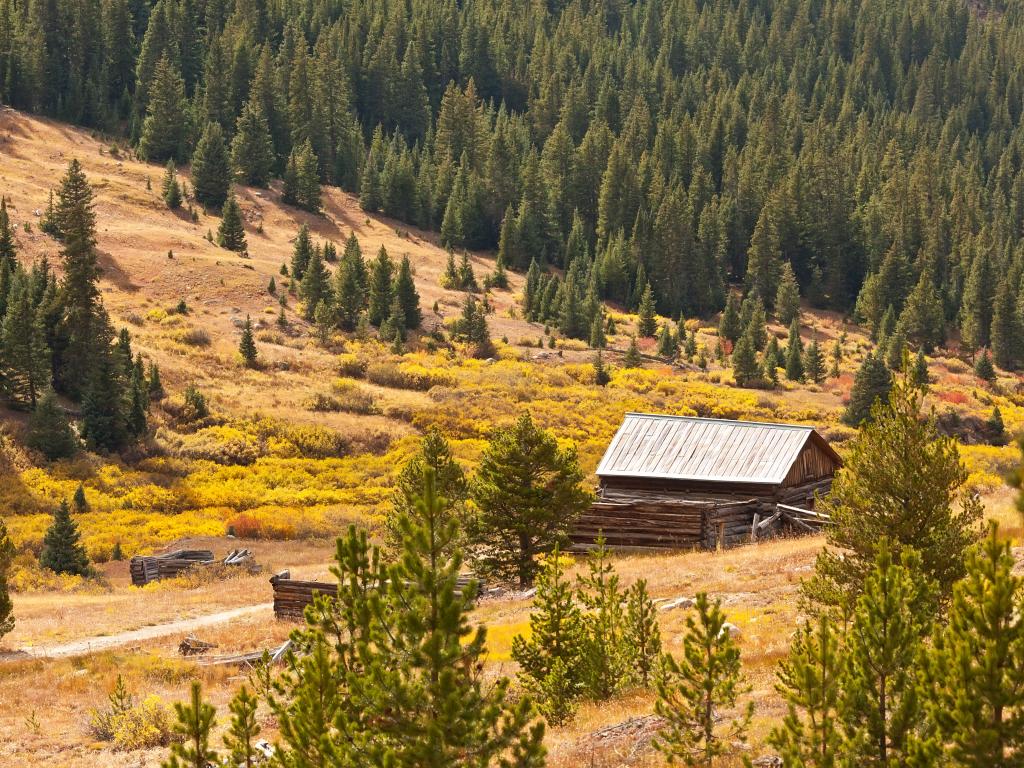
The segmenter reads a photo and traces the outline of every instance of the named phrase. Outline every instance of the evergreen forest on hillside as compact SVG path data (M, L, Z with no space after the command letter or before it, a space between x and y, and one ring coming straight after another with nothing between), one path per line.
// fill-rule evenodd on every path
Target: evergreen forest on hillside
M495 248L510 269L563 267L549 301L525 309L538 320L560 318L566 305L582 307L584 318L562 331L586 339L600 299L638 307L648 286L658 313L673 317L707 316L724 308L730 283L757 293L770 312L791 270L802 296L815 306L853 313L865 324L929 349L957 333L967 351L991 347L994 363L1008 369L1024 362L1021 297L1024 221L1021 113L1024 103L1024 21L1019 4L954 0L707 0L443 1L412 0L0 0L0 100L130 139L141 155L154 162L229 159L238 181L259 185L282 176L287 202L316 209L319 197L308 192L310 175L358 194L363 207L433 230L452 248Z

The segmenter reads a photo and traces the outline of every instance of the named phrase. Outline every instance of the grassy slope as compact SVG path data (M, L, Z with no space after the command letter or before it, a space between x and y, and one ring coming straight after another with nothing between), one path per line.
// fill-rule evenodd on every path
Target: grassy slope
M490 426L510 420L527 403L539 421L579 447L582 466L591 472L623 412L631 409L812 422L840 440L851 434L836 421L867 339L835 315L805 314L805 336L815 333L825 348L846 330L844 375L821 386L787 385L774 392L741 391L730 386L731 375L713 363L709 373L651 362L644 371L615 371L609 388L588 385L590 353L568 346L560 354L517 345L521 338L538 339L544 329L510 316L520 278L513 275L513 291L493 295L492 336L511 340L494 366L424 351L415 344L404 363L447 382L429 393L356 381L349 383L374 399L374 415L312 413L305 406L312 394L330 392L343 343L324 349L312 342L289 302L295 334L279 334L274 326L278 303L264 288L288 258L298 225L308 223L316 238L342 243L354 231L369 259L383 243L393 257L410 254L429 326L457 314L460 295L438 287L446 256L433 236L360 211L354 199L335 190L325 191L325 217L311 217L279 204L275 191L240 190L252 257L246 261L207 242L219 219L203 214L197 224L166 210L157 196L162 168L111 156L108 147L81 131L0 108L0 193L8 196L24 259L57 252L53 241L39 233L36 214L72 156L79 158L96 189L104 300L118 324L128 324L141 351L160 365L165 385L174 396L194 380L226 422L200 435L207 443L244 437L256 411L293 424L327 428L372 451L330 461L268 449L249 467L229 467L175 455L182 445L194 447L197 435L177 433L166 414L154 414L162 429L152 448L159 457L128 466L93 457L42 468L11 439L0 444L0 459L5 463L0 499L11 515L7 521L21 542L37 541L46 523L45 506L83 481L95 511L80 518L90 549L100 555L119 537L145 548L185 534L222 534L225 519L245 509L327 534L345 519L371 519L382 508L395 466L410 452L418 429L436 423L453 436L458 456L472 465ZM123 754L90 745L82 727L89 709L122 671L135 692L181 698L191 675L200 673L217 702L224 703L237 683L220 671L198 670L173 658L175 640L147 643L137 652L101 654L85 661L23 662L0 670L0 701L23 703L0 707L0 757L24 765L118 766L159 764L161 750ZM759 706L755 742L781 710L772 690L772 667L785 651L798 614L793 596L821 541L801 538L731 552L622 558L616 563L626 583L646 576L656 598L707 590L723 599L731 620L741 627L744 658ZM73 582L29 590L15 596L21 623L4 645L15 646L87 637L267 599L264 576L219 586L170 583L143 593L127 587L124 564L103 564L112 591L88 594ZM573 725L550 734L554 766L656 764L644 757L627 763L628 743L589 744L586 733L651 710L649 696L630 695L609 704L583 708ZM1010 430L1024 427L1024 412L1011 395L1018 382L1005 376L998 390L983 388L963 362L933 359L933 404L983 418L998 403ZM964 451L993 513L1019 529L997 475L1017 457L1014 448L972 447ZM510 639L527 621L529 604L515 600L483 604L478 617L491 627L492 666L507 671ZM321 573L331 551L324 541L249 544L265 564ZM280 639L288 628L250 622L208 634L226 650L260 648ZM237 322L247 314L265 322L260 344L264 370L247 372L236 363ZM661 624L669 651L677 647L684 614L665 614ZM16 438L24 417L0 411L0 423ZM346 349L371 359L388 355L372 345L348 344ZM632 318L618 315L620 335L611 344L623 350ZM205 331L211 342L203 347L181 342L193 330ZM185 319L165 312L183 298L193 310ZM698 328L701 345L714 349L713 326ZM492 267L487 257L473 256L479 278ZM218 552L235 543L214 539ZM441 318L429 310L438 301Z

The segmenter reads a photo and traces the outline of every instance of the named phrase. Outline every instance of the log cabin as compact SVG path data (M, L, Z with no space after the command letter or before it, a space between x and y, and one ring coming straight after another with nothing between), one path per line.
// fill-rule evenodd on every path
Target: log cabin
M637 413L627 413L598 467L599 490L595 503L578 520L569 534L574 550L588 549L601 534L610 548L659 549L722 548L785 532L818 530L828 520L814 510L816 499L828 492L835 473L843 465L839 456L816 430L809 426Z

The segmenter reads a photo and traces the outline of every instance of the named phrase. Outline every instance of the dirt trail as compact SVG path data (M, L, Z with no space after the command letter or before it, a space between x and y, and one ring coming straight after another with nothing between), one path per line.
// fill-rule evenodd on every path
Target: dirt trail
M207 627L265 611L270 612L274 606L271 602L257 605L246 606L211 614L104 636L53 645L28 646L11 653L0 653L0 661L9 661L30 658L64 658L82 656L101 651L165 637L181 633L187 633Z

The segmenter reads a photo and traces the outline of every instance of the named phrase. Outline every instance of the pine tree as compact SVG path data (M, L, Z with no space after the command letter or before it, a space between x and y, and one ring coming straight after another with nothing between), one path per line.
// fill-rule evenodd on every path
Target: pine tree
M830 367L829 374L830 378L838 378L841 374L841 370L840 365L843 358L843 353L842 346L839 339L836 339L833 345L830 356L832 362Z
M947 624L936 631L926 662L925 708L937 731L930 745L933 757L943 755L955 765L976 768L1018 765L1024 745L1024 668L1019 662L1024 656L1024 616L1021 611L1024 600L1024 581L1013 573L1015 563L1008 543L1000 541L996 524L991 523L988 538L968 552L965 578L955 585Z
M987 349L984 350L975 363L974 370L976 376L987 383L991 384L996 381L996 373L992 363L992 359Z
M806 376L809 380L817 384L821 384L825 379L825 363L816 339L812 339L806 350L802 364L803 369Z
M574 450L559 448L553 435L535 426L529 413L525 412L509 427L497 429L491 436L472 484L471 496L480 513L472 521L470 537L479 553L475 559L482 572L506 579L515 579L522 588L532 584L537 569L536 556L549 551L565 539L570 525L590 502L589 494L581 487L582 476Z
M386 548L390 552L398 552L402 547L403 534L400 522L403 517L415 518L416 512L415 502L421 493L424 473L428 469L433 472L436 491L446 502L446 513L457 521L465 516L465 503L469 493L469 485L463 469L455 459L449 443L440 431L433 427L428 429L420 444L419 451L404 465L397 478L390 508L385 517L383 536ZM459 543L457 539L452 542L453 547Z
M406 253L401 260L394 286L394 294L401 305L405 328L411 330L419 328L422 323L422 313L420 307L420 298L414 281L410 259Z
M161 381L159 369L154 362L151 362L149 368L147 376L147 389L150 401L163 399L165 393Z
M977 538L982 505L966 485L968 473L953 439L940 436L934 418L921 418L923 392L904 375L897 380L886 403L880 402L872 408L872 419L864 424L844 457L844 464L821 508L833 519L825 534L830 548L818 555L815 578L804 584L806 593L825 605L852 606L873 568L880 541L888 536L895 557L905 548L914 548L920 553L924 577L938 586L936 600L943 605L948 599L953 583L963 575L963 553Z
M842 679L841 644L828 614L822 614L814 624L808 623L799 630L790 648L788 657L779 667L777 689L786 702L787 712L781 722L773 728L768 741L777 750L785 765L795 768L834 768L838 765L842 747L842 731L838 708Z
M127 444L129 436L123 369L107 342L102 341L97 351L90 370L82 402L81 411L82 416L80 430L88 448L93 451L112 452L120 450Z
M237 121L236 132L231 144L231 162L240 183L264 188L270 180L276 161L273 141L262 105L256 98L252 98L246 105Z
M485 680L478 672L486 650L484 628L471 628L467 618L475 597L472 589L457 590L457 580L463 563L458 553L446 555L458 533L436 491L432 474L426 471L415 519L403 519L404 550L398 562L386 568L364 534L352 529L338 541L334 572L339 582L337 600L320 600L299 640L309 654L290 656L279 684L284 694L271 703L281 734L275 758L294 765L384 765L399 768L441 768L458 765L494 766L506 759L511 766L538 768L543 764L543 725L534 724L534 711L528 697L511 702L507 679Z
M300 286L300 295L305 303L304 310L304 316L307 321L313 321L318 307L323 303L329 306L332 300L330 280L331 276L323 262L321 248L315 248L303 274Z
M585 652L583 616L575 601L574 592L565 576L563 559L558 546L542 560L536 583L537 590L530 616L530 632L528 636L518 635L512 640L512 658L520 665L520 675L528 687L543 689L547 681L558 682L547 689L539 703L549 723L556 726L567 720L573 710L573 702L582 692L580 673L582 661Z
M986 427L989 434L989 442L993 445L1004 445L1006 441L1005 425L999 407L994 405L991 415L986 421Z
M72 520L69 505L63 500L54 513L53 521L43 538L43 546L39 559L40 566L56 573L86 576L91 575L91 568L85 548L80 542L80 534L77 524Z
M642 359L637 340L636 335L631 335L629 346L623 358L623 368L638 368L642 366Z
M800 309L800 290L791 264L787 260L783 265L777 293L775 299L775 312L781 324L788 326L799 317Z
M299 229L293 248L290 272L294 280L301 281L305 273L307 265L312 257L314 249L310 236L309 230L307 224L302 224Z
M162 198L169 209L174 210L179 209L182 203L182 197L181 188L177 180L175 163L173 159L169 159L167 165L161 186L162 194Z
M0 269L7 269L9 274L13 273L17 264L17 245L8 212L6 198L0 195ZM0 300L6 300L6 290Z
M237 253L244 253L247 248L247 243L241 209L234 195L230 195L224 204L222 212L222 218L217 233L217 244L221 247Z
M658 349L658 355L672 361L678 354L678 342L673 334L669 324L665 323L659 336Z
M653 338L657 333L657 323L655 315L655 307L653 293L650 284L646 283L641 296L638 312L639 317L638 322L638 336L645 337Z
M46 333L42 313L33 308L28 279L21 269L15 275L8 296L7 311L0 324L0 383L4 392L13 405L19 408L34 409L43 391L51 385L51 354L46 342Z
M447 252L446 266L440 281L441 287L451 290L460 290L461 288L458 270L452 249L448 247Z
M883 362L870 351L865 357L855 377L848 404L843 416L843 421L852 426L858 426L871 416L874 403L887 401L892 385L892 378L890 372Z
M80 482L73 496L73 501L76 513L82 513L88 511L88 503L86 498L83 484Z
M285 179L284 202L314 213L319 213L321 209L321 195L319 161L308 138L293 149L289 159Z
M0 638L12 631L15 625L12 602L9 591L9 578L15 554L15 548L9 537L5 523L0 519Z
M646 580L640 579L631 586L626 592L625 644L630 656L631 670L635 679L642 687L647 688L652 685L660 669L662 650L661 634L655 606L648 593Z
M479 290L479 288L472 265L470 260L468 251L463 250L460 261L457 273L457 282L459 290L475 292Z
M388 318L392 301L393 279L393 265L384 246L382 245L371 267L368 303L368 319L371 325L379 328Z
M887 341L886 352L886 363L890 370L897 371L903 369L904 357L906 350L906 339L898 328Z
M687 615L682 658L678 661L668 653L664 657L664 674L657 684L656 713L666 720L665 727L659 732L655 746L671 760L680 759L687 765L710 767L716 758L729 752L733 741L742 741L752 716L752 704L729 725L725 734L718 725L716 714L723 709L734 707L745 690L741 678L740 650L729 631L719 602L711 602L705 592L696 596L695 615Z
M353 233L348 240L340 263L336 272L334 296L339 328L346 331L354 331L365 303L368 284L367 271L358 242Z
M787 379L798 382L803 380L804 376L803 355L804 348L799 333L799 320L795 317L790 326L786 352L786 363L785 367Z
M53 221L62 243L62 259L65 273L60 295L64 309L61 321L61 349L55 350L54 377L58 388L76 398L81 397L90 369L97 354L97 345L101 343L101 307L97 283L99 274L95 230L96 226L92 190L77 160L72 160L61 182L53 215Z
M490 286L495 289L504 290L509 290L509 281L506 269L506 261L500 250L495 263L495 269L489 277Z
M176 720L175 730L182 740L171 743L171 757L162 764L161 768L208 768L210 764L219 765L218 753L209 746L210 735L216 720L216 709L202 700L201 684L197 681L193 681L191 688L189 704L175 703Z
M180 74L170 60L165 56L157 63L152 84L149 90L149 99L147 107L147 115L143 124L139 147L140 156L150 161L181 160L185 158L188 129L184 82Z
M920 556L912 549L904 549L901 560L896 562L884 535L877 543L877 555L864 583L864 592L857 598L844 652L846 658L839 712L845 732L843 755L859 765L907 765L922 714L917 678L922 663L923 637L929 629L925 612L920 608L927 600L928 578L922 579Z
M598 348L594 357L593 363L595 382L597 386L605 386L611 381L610 376L604 366L602 359L600 347Z
M582 652L580 663L582 683L587 694L593 700L604 701L616 694L629 680L631 655L626 643L626 616L624 608L624 596L619 586L619 579L610 561L610 554L605 546L603 536L598 536L596 549L589 554L586 573L577 578L577 596L584 609L582 616L584 630Z
M222 127L219 123L209 122L205 127L191 159L191 175L193 192L197 201L205 206L216 208L222 207L228 199L231 179L231 170Z
M594 314L590 327L589 346L599 350L604 348L607 343L605 333L605 320L602 309Z
M737 343L731 359L735 381L739 387L757 386L762 383L761 370L758 365L751 333L748 331L743 334Z
M995 301L990 338L994 363L1005 370L1015 370L1024 355L1024 326L1013 300L1009 281L1003 281L997 291Z
M929 383L929 377L927 361L925 357L923 349L919 349L911 369L911 381L917 386L926 389Z
M52 389L47 389L43 393L30 417L25 442L27 446L42 453L49 461L71 457L79 450L79 442Z
M235 768L254 768L264 757L256 748L256 740L261 731L257 718L258 701L243 684L239 691L232 700L229 706L232 716L230 729L223 738L225 746L229 751L229 764Z
M718 330L720 337L734 343L738 341L744 330L740 317L740 301L739 296L735 293L730 293L727 302L725 309L721 317Z
M250 317L247 315L243 325L239 343L239 354L241 355L244 365L248 368L256 368L258 364L258 353L255 341Z

